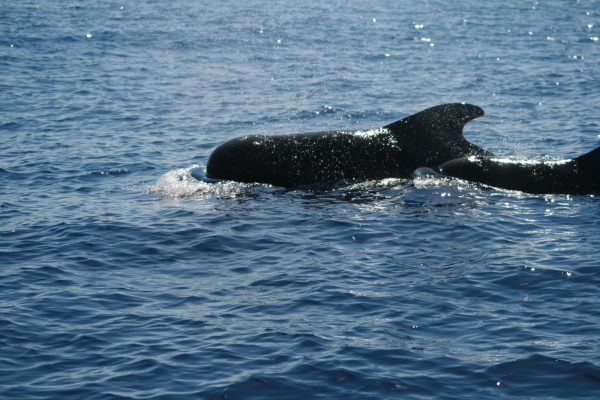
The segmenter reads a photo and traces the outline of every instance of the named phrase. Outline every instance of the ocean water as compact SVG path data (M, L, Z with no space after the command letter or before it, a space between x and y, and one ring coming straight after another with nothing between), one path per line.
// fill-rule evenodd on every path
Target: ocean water
M597 399L600 393L600 203L594 196L530 195L424 176L359 183L331 190L289 190L265 185L197 181L190 174L204 170L210 151L225 140L244 134L274 134L381 126L436 104L465 101L483 107L487 115L466 125L467 139L501 156L573 158L600 145L599 95L600 91L600 4L595 1L375 1L347 2L181 1L21 1L0 1L0 399L345 399L566 398Z

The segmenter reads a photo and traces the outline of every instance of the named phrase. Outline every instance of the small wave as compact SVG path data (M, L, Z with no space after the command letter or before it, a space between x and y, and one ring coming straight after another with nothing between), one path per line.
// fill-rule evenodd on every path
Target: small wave
M419 168L413 172L413 182L415 187L421 189L429 189L446 188L455 190L459 192L466 190L476 188L475 184L463 180L457 179L440 174L429 168Z
M24 179L31 175L28 174L19 172L15 172L2 168L0 168L0 177L12 180L17 180Z
M230 181L221 181L213 179L207 177L202 166L198 165L193 165L187 168L181 168L170 171L164 174L158 178L155 184L148 187L148 191L155 194L164 199L199 198L205 199L214 198L238 198L249 194L249 190L260 185L254 184L247 184Z
M126 168L117 168L119 169L98 170L92 171L87 173L88 176L95 177L114 176L128 174L129 170Z
M339 113L343 112L343 109L339 108L329 105L324 105L319 108L314 110L308 111L304 110L293 114L290 118L292 120L307 120L319 117L328 116L333 116Z
M567 164L573 160L548 156L533 158L520 157L508 156L498 156L490 158L492 161L503 164L530 165L537 165L541 164L552 165L560 165ZM470 161L474 162L478 161L477 155L468 157Z
M555 389L557 398L565 398L578 397L587 398L590 393L597 393L600 388L600 370L598 366L586 361L582 362L572 362L539 354L535 354L529 357L499 364L490 368L488 372L498 378L498 386L504 385L514 394L526 394L530 396L543 395L547 394L549 386Z
M5 130L12 131L17 129L21 126L19 125L21 124L14 122L10 121L12 122L0 123L0 130Z

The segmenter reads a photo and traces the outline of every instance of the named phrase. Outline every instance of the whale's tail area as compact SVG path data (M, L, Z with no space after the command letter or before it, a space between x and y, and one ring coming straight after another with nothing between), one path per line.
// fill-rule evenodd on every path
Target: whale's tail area
M466 140L463 135L463 128L467 122L484 115L483 109L475 105L459 103L450 103L432 107L385 126L396 135L418 135L414 142L425 148L444 148L447 154L442 163L451 159L469 155L478 155L491 156L492 154Z

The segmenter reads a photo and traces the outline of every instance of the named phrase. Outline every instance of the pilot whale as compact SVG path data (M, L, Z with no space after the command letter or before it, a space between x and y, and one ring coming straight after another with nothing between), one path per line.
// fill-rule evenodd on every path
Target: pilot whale
M600 194L600 147L590 152L571 160L551 161L528 161L476 155L448 161L439 167L438 172L444 175L501 188L520 191L535 194L570 194L577 195Z
M263 183L286 187L292 187L316 184L334 184L341 181L372 180L394 177L410 177L412 172L419 167L437 167L447 161L469 155L485 156L491 154L463 138L463 128L467 122L484 114L481 108L471 104L453 103L433 107L379 128L352 131L346 130L271 136L265 135L242 136L223 143L214 150L208 160L206 176L213 179Z

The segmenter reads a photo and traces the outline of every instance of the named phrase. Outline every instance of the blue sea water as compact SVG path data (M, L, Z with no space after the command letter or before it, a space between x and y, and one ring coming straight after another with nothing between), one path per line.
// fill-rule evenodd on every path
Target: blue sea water
M192 171L202 171L213 147L242 134L272 134L381 126L436 104L463 101L483 106L487 115L466 125L466 138L495 153L505 155L574 157L600 145L598 102L600 91L600 4L595 1L489 1L461 0L328 2L200 1L22 1L0 1L0 399L304 399L599 398L600 390L600 201L594 196L529 195L425 176L370 182L329 190L290 190L258 184L208 183L191 178Z

